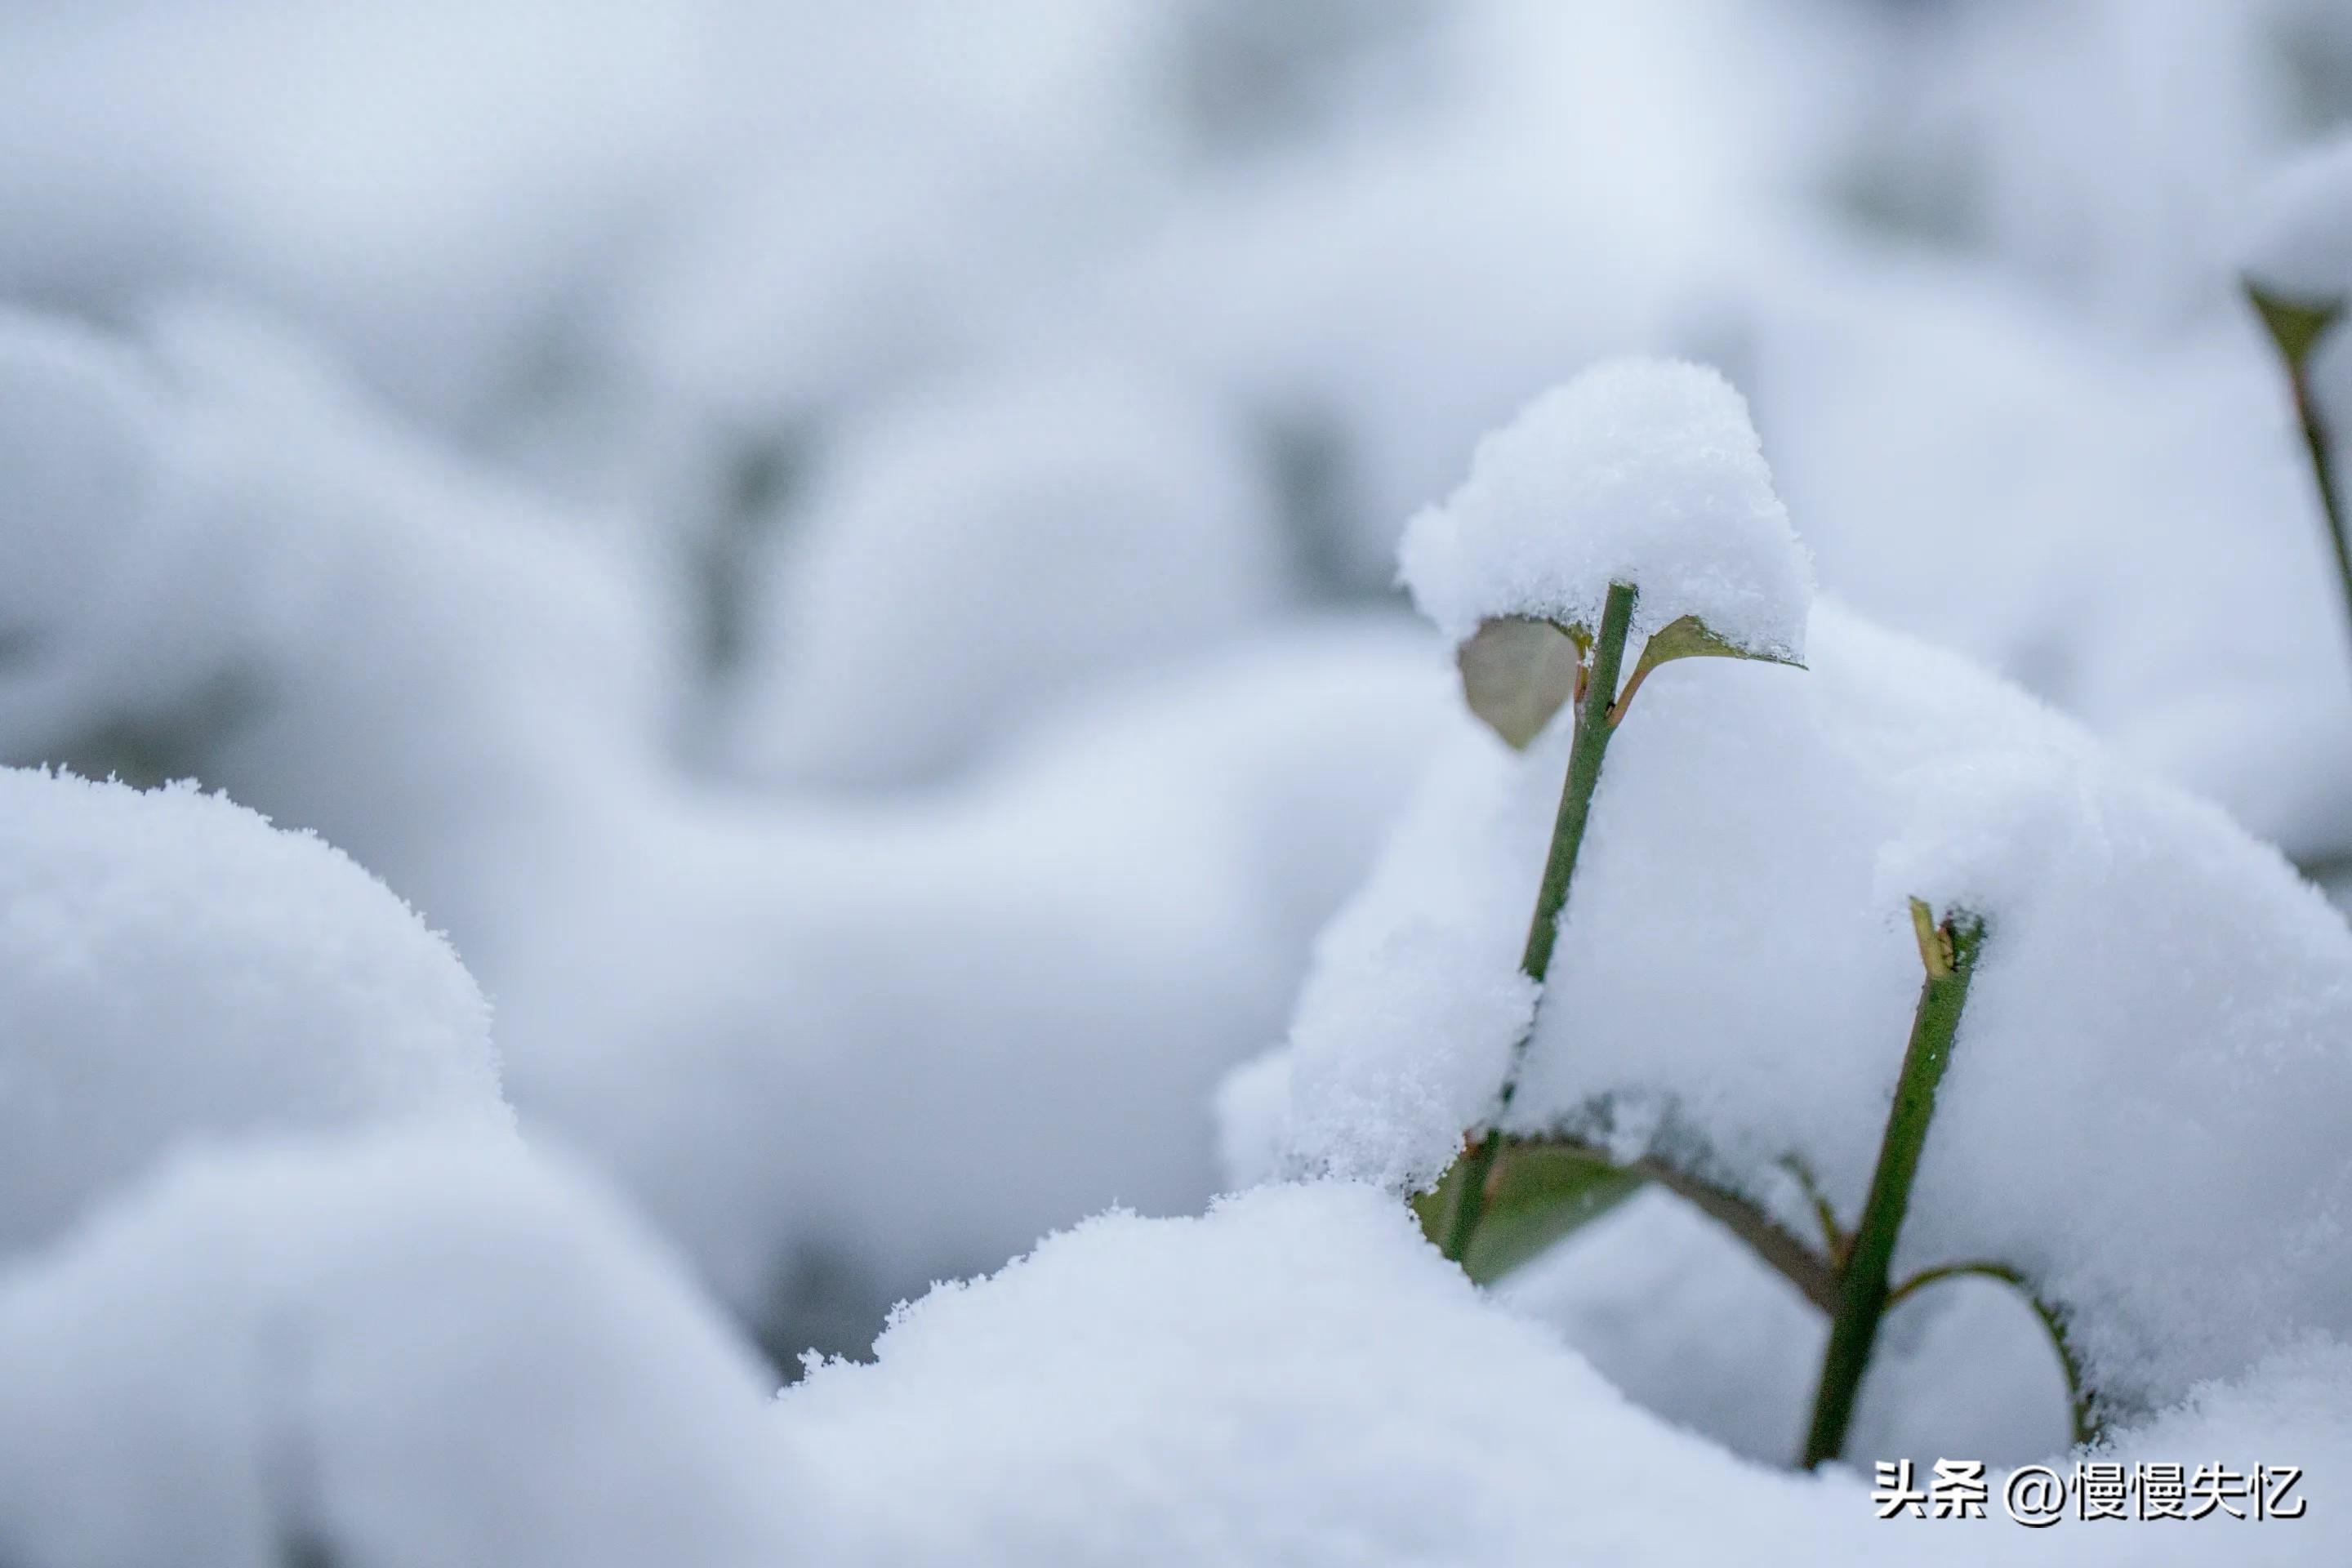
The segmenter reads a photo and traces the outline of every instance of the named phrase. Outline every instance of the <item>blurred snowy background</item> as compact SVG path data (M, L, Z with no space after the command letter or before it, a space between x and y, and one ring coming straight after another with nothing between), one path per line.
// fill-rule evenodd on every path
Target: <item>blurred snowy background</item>
M1749 395L1782 491L1831 595L2001 670L2326 877L2352 857L2352 660L2284 388L2235 283L2252 188L2278 161L2352 115L2352 7L2331 0L900 0L897 3L32 0L0 22L0 758L146 784L189 777L347 851L448 935L493 1005L507 1095L527 1130L614 1181L776 1358L868 1344L890 1304L1110 1204L1190 1213L1220 1184L1209 1099L1223 1072L1281 1037L1314 933L1359 879L1452 696L1444 651L1392 590L1395 536L1460 475L1475 436L1597 354L1639 349L1717 363ZM9 1218L19 1245L61 1228L65 1211Z

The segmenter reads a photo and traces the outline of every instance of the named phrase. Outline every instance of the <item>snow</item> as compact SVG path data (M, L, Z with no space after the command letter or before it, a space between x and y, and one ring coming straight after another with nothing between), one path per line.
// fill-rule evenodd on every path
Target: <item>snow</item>
M995 666L1032 694L971 733L997 752L889 804L722 792L680 773L660 750L653 616L585 520L561 515L413 438L268 327L243 315L184 309L150 326L147 361L118 349L132 396L157 404L154 493L115 526L146 541L140 552L112 552L66 507L5 517L11 547L48 539L100 584L67 633L0 673L0 739L15 755L111 765L110 734L348 848L451 933L498 1004L511 1092L524 1116L590 1147L665 1219L730 1303L766 1328L800 1312L797 1279L856 1308L813 1332L828 1343L863 1343L889 1301L944 1273L981 1268L1109 1200L1184 1208L1213 1190L1206 1092L1223 1068L1278 1035L1309 937L1349 889L1448 697L1439 652L1391 615L1333 616L1248 637L1274 542L1247 532L1262 511L1232 513L1232 559L1213 569L1208 533L1166 533L1129 619L1167 634L1150 655L1086 609L1040 598L1037 614L1098 641L1095 657ZM975 592L952 551L927 566L939 621L905 678L961 698L930 712L961 722L982 705L999 602ZM1175 499L1160 443L1183 444L1182 423L1150 425L1149 390L1086 426L1116 429L1145 499ZM835 670L842 692L879 702L887 672ZM213 716L195 699L224 679L241 700ZM1185 471L1182 493L1213 502L1231 487ZM1092 1096L1109 1120L1072 1131L1070 1107ZM878 1167L853 1186L828 1176L843 1160ZM904 1099L904 1111L868 1127L863 1109ZM887 731L928 745L908 708ZM1208 574L1187 609L1179 567Z
M2340 134L2298 154L2269 176L2259 190L2242 243L2248 276L2268 291L2294 303L2317 307L2337 306L2352 296L2352 138Z
M1638 1407L1533 1321L1477 1294L1378 1192L1329 1184L1259 1188L1194 1218L1152 1220L1115 1213L1051 1239L991 1279L941 1287L896 1317L870 1364L827 1362L783 1395L775 1414L795 1469L840 1510L849 1559L859 1562L1352 1563L1757 1561L1969 1563L2316 1561L2341 1542L2343 1526L2320 1515L2237 1531L2209 1521L2160 1540L2148 1529L2024 1531L2000 1517L2003 1464L1991 1465L1991 1520L1890 1524L1874 1519L1864 1471L1797 1475L1747 1462ZM2313 1499L2347 1471L2341 1344L2305 1346L2118 1440L2113 1457L2252 1466L2256 1452L2306 1454Z
M2227 806L2246 828L2308 864L2343 852L2352 763L2352 655L2326 532L2281 367L2248 314L2128 353L2023 290L1945 263L1842 248L1822 258L1823 278L1757 304L1747 384L1768 437L1775 475L1829 583L1856 609L1981 662L2086 724L2117 752ZM2219 658L2199 628L2259 627Z
M0 344L0 483L17 500L0 514L0 550L36 563L29 626L16 626L15 584L0 591L0 637L21 640L19 656L0 662L0 757L71 763L85 771L198 775L284 822L321 831L455 934L494 983L499 937L583 832L566 782L584 769L605 780L646 767L670 671L659 614L591 521L556 513L403 428L278 323L246 310L193 300L153 310L128 345L42 318L10 317ZM90 469L122 475L111 489L81 495L49 479L68 439L83 443Z
M1785 1466L1801 1450L1829 1328L1825 1315L1730 1234L1676 1197L1647 1188L1499 1283L1497 1296L1515 1310L1551 1327L1618 1389L1644 1408L1759 1463ZM1857 1457L1909 1458L1927 1468L1937 1457L1967 1454L2000 1466L2033 1461L2065 1450L2073 1440L2063 1368L2032 1308L2001 1282L1958 1278L1897 1305L1886 1317L1860 1398L1847 1450Z
M1384 1193L1343 1183L1266 1187L1181 1219L1101 1215L983 1280L941 1287L896 1317L872 1363L826 1363L763 1409L761 1374L654 1244L581 1176L507 1140L421 1129L351 1140L258 1145L184 1157L65 1244L0 1276L0 1389L20 1418L0 1432L0 1537L33 1568L82 1562L272 1565L298 1548L387 1564L869 1562L1385 1563L1698 1561L1733 1548L1760 1563L1876 1560L1896 1538L1906 1562L2045 1562L2049 1538L2002 1523L1909 1527L1875 1521L1865 1479L1842 1468L1805 1477L1747 1462L1632 1404L1539 1324L1472 1289ZM2066 1542L2067 1561L2313 1562L2342 1543L2322 1501L2352 1458L2343 1345L2311 1341L2117 1438L2113 1458L2304 1463L2313 1515L2302 1523Z
M900 1314L877 1345L875 1364L824 1363L785 1394L776 1413L797 1467L842 1504L867 1561L1385 1563L1469 1559L1492 1563L1654 1560L1670 1545L1694 1496L1779 1561L1816 1562L1839 1543L1856 1552L1867 1539L1867 1501L1853 1482L1791 1478L1742 1464L1633 1408L1577 1357L1486 1302L1420 1237L1402 1209L1373 1190L1340 1184L1260 1189L1195 1218L1152 1220L1112 1214L1056 1237L987 1282L943 1288Z
M0 136L26 153L0 170L0 200L17 218L0 242L0 279L8 293L116 320L179 288L219 289L297 321L360 369L371 388L446 429L492 422L516 393L526 363L668 199L668 188L695 166L694 146L715 127L708 79L724 47L709 16L652 16L610 0L560 5L519 0L487 6L437 0L395 12L291 12L268 0L231 0L218 6L110 5L8 18L16 90L0 109Z
M852 426L824 458L793 523L770 529L779 544L762 566L747 695L737 710L739 765L763 778L837 786L921 782L952 771L992 738L1094 683L1242 635L1283 605L1285 566L1271 499L1241 437L1198 389L1163 384L1113 363L1056 363L932 387Z
M1449 672L1424 637L1382 616L1306 625L1183 670L1132 677L1097 694L1098 706L1038 726L961 784L889 800L777 812L752 799L663 798L631 818L633 831L581 870L501 994L500 1029L515 1104L603 1161L687 1247L716 1290L792 1354L810 1341L862 1347L888 1303L945 1274L987 1268L1052 1227L1117 1199L1155 1213L1194 1208L1215 1188L1207 1097L1223 1069L1278 1035L1312 934L1347 894L1451 699ZM809 1326L808 1292L853 1299L870 1317Z
M2319 345L2301 407L2242 290L2352 294L2352 10L2319 0L2069 0L2044 5L1461 0L760 6L746 0L292 8L271 0L51 2L0 19L0 758L229 797L1 776L0 943L0 1559L23 1563L792 1561L2335 1561L2352 1447L2344 1269L2347 937L2261 840L2352 901L2352 644L2297 415L2352 430L2352 337ZM1910 898L1991 923L1896 1267L1998 1257L2066 1309L2122 1459L2305 1463L2315 1516L2297 1523L2022 1530L1876 1523L1855 1470L1784 1474L1821 1357L1822 1314L1723 1228L1656 1189L1625 1201L1481 1299L1415 1237L1396 1197L1453 1160L1533 1019L1519 1121L1697 1165L1811 1237L1794 1153L1853 1218L1919 984ZM1514 756L1459 709L1448 646L1496 614L1594 620L1618 575L1642 587L1637 639L1682 614L1810 671L1695 659L1656 673L1618 729L1548 989L1517 973L1567 736ZM2026 1301L1976 1277L1907 1298L1885 1321L1846 1452L2070 1463L2058 1366ZM829 1366L779 1412L745 1348L866 1350L888 1301L1002 1260L1108 1203L1128 1205L908 1314L874 1367ZM1392 615L1397 531L1412 518L1406 582L1440 634ZM403 1126L423 1113L482 1124L445 1145Z
M746 1565L790 1561L809 1543L803 1501L763 1427L766 1379L751 1353L685 1283L670 1256L583 1176L525 1152L511 1136L433 1126L340 1141L260 1142L181 1155L67 1240L0 1273L0 1399L13 1414L0 1436L0 1533L15 1562L278 1566L297 1555L399 1566L492 1562L579 1568L664 1562Z
M2015 1266L2067 1311L2092 1384L2119 1409L2157 1406L2306 1331L2346 1331L2347 1264L2332 1244L2352 1173L2326 1109L2352 1091L2352 935L2313 889L2212 808L2123 768L2073 726L1983 674L1824 605L1813 614L1810 671L1697 660L1647 686L1612 745L1509 1124L1528 1133L1572 1129L1630 1156L1655 1151L1747 1191L1801 1232L1811 1221L1779 1162L1801 1157L1851 1225L1871 1169L1921 974L1904 907L1914 895L1977 910L1990 928L1897 1257L1898 1275L1929 1264L1988 1258ZM1466 731L1435 769L1365 891L1327 936L1294 1029L1286 1169L1377 1173L1403 1188L1433 1181L1465 1129L1490 1114L1500 1059L1493 1037L1432 1032L1411 1080L1391 1090L1398 1016L1475 1016L1519 942L1565 758L1562 734L1517 757Z
M1466 1130L1485 1121L1517 1041L1525 1036L1536 1015L1539 988L1517 969L1518 955L1491 930L1450 929L1437 918L1400 921L1373 935L1344 911L1318 944L1317 962L1298 999L1286 1080L1291 1107L1284 1135L1297 1151L1311 1151L1316 1171L1407 1189L1425 1188L1452 1163Z
M132 525L154 481L152 423L158 418L137 365L124 350L93 331L56 325L16 310L0 310L0 471L8 477L4 528L10 542L9 570L0 576L0 668L42 655L46 646L75 634L72 612L91 603L103 561L82 542L89 534L117 536Z
M1811 567L1776 494L1743 398L1717 371L1684 363L1626 360L1600 363L1538 399L1477 447L1468 477L1444 504L1414 518L1401 547L1402 574L1420 609L1457 642L1487 619L1521 616L1597 631L1611 585L1623 583L1638 589L1633 631L1641 638L1685 616L1696 616L1720 638L1754 654L1789 659L1801 658Z
M282 832L224 798L181 786L156 793L22 770L0 770L0 1254L52 1237L97 1199L180 1142L434 1114L505 1123L486 1004L448 945L358 866L312 837Z

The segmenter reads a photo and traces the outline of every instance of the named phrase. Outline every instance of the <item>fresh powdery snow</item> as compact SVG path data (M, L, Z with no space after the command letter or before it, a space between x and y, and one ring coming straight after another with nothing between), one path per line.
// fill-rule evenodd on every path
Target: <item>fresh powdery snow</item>
M1508 425L1480 441L1466 481L1441 506L1423 511L1411 522L1401 548L1402 575L1422 611L1457 641L1491 617L1535 617L1595 630L1612 584L1639 587L1633 625L1637 638L1686 615L1696 615L1718 637L1751 653L1786 658L1801 658L1811 567L1776 494L1743 398L1717 371L1695 364L1631 358L1601 363L1535 400Z
M37 772L0 769L0 1254L47 1237L102 1193L180 1141L435 1113L505 1122L486 1003L449 947L360 867L313 837L282 832L223 797L179 786L153 793Z
M775 1568L812 1545L795 1485L764 1422L765 1369L685 1281L674 1258L583 1178L526 1153L509 1132L432 1126L320 1141L265 1142L182 1156L59 1245L0 1272L0 1554L26 1568L105 1563L121 1568L279 1568L310 1562L415 1568L475 1563L551 1568Z
M1786 1163L1805 1165L1851 1226L1871 1173L1922 975L1906 900L1981 915L1989 931L1896 1259L1897 1270L1981 1260L2014 1267L2063 1313L2089 1383L2112 1415L2163 1405L2310 1331L2352 1331L2352 1258L2337 1242L2352 1175L2340 1110L2352 1100L2352 931L2283 861L2207 805L2123 769L2074 726L1994 679L1824 603L1811 611L1804 670L1709 658L1672 664L1643 686L1611 747L1508 1123L1514 1131L1577 1133L1626 1158L1654 1153L1744 1192L1806 1235L1813 1221ZM1432 767L1368 887L1327 932L1282 1062L1258 1062L1224 1096L1236 1172L1336 1173L1405 1189L1429 1185L1488 1117L1529 1001L1515 971L1565 770L1570 727L1559 722L1519 755L1465 720ZM1596 560L1568 521L1520 551L1549 574L1543 590L1467 601L1451 625L1499 612L1585 615L1604 577L1643 563ZM1613 445L1555 432L1560 463L1631 469ZM1700 607L1678 584L1662 614ZM1674 465L1658 458L1656 489L1675 493Z
M2054 1531L2023 1530L2000 1516L2003 1466L1990 1467L1990 1519L1880 1521L1865 1472L1793 1473L1744 1460L1634 1405L1540 1325L1483 1297L1428 1244L1392 1197L1349 1183L1266 1186L1220 1204L1203 1217L1155 1220L1112 1213L1054 1238L989 1280L941 1287L897 1316L869 1364L827 1362L783 1395L776 1412L796 1481L831 1503L849 1561L870 1563L1309 1565L1758 1563L2305 1563L2332 1560L2352 1536L2315 1500L2302 1521L2209 1521L2175 1530L2063 1522ZM2316 1486L2352 1471L2346 1352L2310 1344L2233 1384L2208 1385L2151 1428L2121 1438L2117 1457L2195 1464L2221 1456L2296 1453Z
M1746 1464L1636 1408L1540 1330L1491 1306L1420 1237L1403 1206L1369 1187L1324 1184L1261 1189L1195 1218L1154 1220L1113 1213L1053 1239L991 1280L941 1289L901 1313L877 1345L877 1364L827 1363L784 1395L778 1413L799 1468L835 1499L873 1561L1033 1564L1346 1564L1664 1561L1696 1496L1774 1562L1860 1561L1874 1534L1866 1494L1853 1480L1790 1477Z

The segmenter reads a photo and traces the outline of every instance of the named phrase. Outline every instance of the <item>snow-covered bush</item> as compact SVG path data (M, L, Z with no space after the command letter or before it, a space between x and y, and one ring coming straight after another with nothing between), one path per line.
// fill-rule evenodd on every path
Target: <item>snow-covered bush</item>
M282 832L226 799L181 787L143 795L124 785L0 769L0 1254L42 1240L176 1143L426 1115L505 1124L486 1004L448 946L353 862L310 837Z
M1097 396L1049 395L1088 431L1105 489L1044 518L1006 504L900 573L845 538L849 567L935 596L893 700L888 623L839 624L806 674L855 698L811 767L985 736L1000 755L899 803L809 800L704 788L676 768L652 711L661 684L648 611L583 520L551 511L415 441L251 321L184 310L151 330L144 355L110 338L24 316L1 331L1 548L28 562L24 578L0 578L0 626L22 649L0 667L0 744L20 758L198 773L283 821L318 826L448 929L499 1006L517 1109L610 1162L736 1307L798 1348L863 1343L891 1300L944 1274L987 1268L1041 1233L1118 1198L1157 1210L1192 1207L1214 1188L1206 1086L1278 1031L1308 940L1357 876L1443 701L1421 637L1371 616L1243 637L1279 595L1274 540L1249 476L1200 408L1108 376ZM1029 563L1039 602L1013 605L989 548L1042 529L1099 545L1097 586L1122 580L1118 616L1055 589L1071 563L1052 550ZM990 662L1024 613L1042 634L1032 658ZM824 1173L864 1159L902 1174L845 1184ZM904 543L941 521L920 507L897 515ZM1055 468L1058 431L1039 431L1029 457ZM967 475L985 469L986 443L956 447ZM901 1114L868 1126L862 1108L902 1099ZM1058 688L1062 712L1021 714Z
M516 1106L611 1167L691 1254L715 1289L790 1355L810 1342L862 1346L890 1302L943 1275L987 1268L1042 1233L1117 1199L1155 1213L1193 1209L1216 1188L1206 1097L1220 1073L1278 1033L1313 933L1350 889L1446 705L1425 641L1380 617L1301 627L1179 672L1133 676L1022 738L961 783L900 799L774 807L754 798L674 795L651 801L556 900L500 994L500 1036Z
M335 1140L269 1142L181 1157L67 1240L0 1273L0 1553L23 1568L195 1563L209 1568L283 1568L289 1563L628 1565L774 1565L809 1548L802 1489L763 1427L764 1369L686 1284L670 1257L582 1177L527 1154L510 1135L433 1126Z
M1973 669L1818 604L1798 643L1805 579L1782 524L1779 556L1754 553L1752 524L1778 508L1727 507L1700 483L1737 450L1763 483L1751 434L1688 426L1677 464L1669 425L1616 369L1558 394L1483 452L1470 486L1415 532L1453 542L1516 538L1528 587L1437 611L1457 633L1483 613L1586 614L1622 580L1662 635L1678 615L1732 616L1736 589L1775 584L1768 631L1735 625L1748 649L1803 653L1805 671L1709 660L1622 687L1602 658L1626 616L1595 639L1585 697L1517 753L1468 725L1437 761L1370 886L1327 935L1285 1058L1256 1065L1227 1091L1234 1149L1271 1138L1260 1166L1430 1188L1472 1139L1462 1170L1427 1205L1437 1232L1483 1273L1513 1257L1511 1229L1597 1205L1587 1171L1638 1174L1695 1199L1827 1311L1874 1323L1887 1299L1963 1268L2019 1282L2063 1340L2088 1420L2162 1406L2309 1333L2352 1331L2352 1259L2323 1242L2352 1185L2336 1110L2352 1091L2352 936L2315 891L2210 808L2120 768L2074 726ZM1550 956L1526 905L1564 836L1559 781L1604 723L1615 728ZM1657 552L1646 560L1610 553L1607 511L1579 511L1577 482L1545 476L1553 454L1586 473L1635 484ZM1852 1395L1870 1336L1830 1353ZM1485 1265L1472 1247L1486 1207L1507 1223ZM1528 498L1534 516L1480 513L1490 498ZM1724 540L1717 574L1693 571L1711 531ZM1448 578L1408 553L1415 585Z
M589 522L563 516L400 428L299 342L247 311L188 303L156 310L132 343L27 312L0 311L0 759L161 778L194 775L288 824L320 830L452 932L486 977L538 882L585 837L583 791L645 769L662 731L656 702L669 686L658 615Z
M750 648L751 686L738 713L740 763L759 776L839 786L929 781L1073 690L1215 645L1260 625L1285 601L1285 567L1271 498L1240 436L1198 390L1161 383L1129 365L1062 364L939 385L856 424L829 447L793 520L777 522Z
M1741 376L1772 453L1775 477L1839 599L1877 621L1967 656L2081 721L2121 756L2225 806L2246 828L2306 866L2321 866L2352 848L2352 668L2332 552L2279 372L2250 313L2217 287L2210 319L2158 344L2120 346L2025 289L1938 261L1840 249L1808 283L1756 291ZM2261 625L2220 658L2199 627Z
M120 0L0 8L0 1563L2293 1562L2351 1558L2343 925L2256 838L2352 907L2352 570L2336 489L2352 422L2352 165L2317 144L2236 226L2261 170L2352 111L2352 12L2340 0ZM2313 1517L2242 1529L1879 1523L1865 1458L2303 1463ZM721 1310L784 1366L812 1344L863 1354L887 1304L1114 1204L1187 1216L1213 1166L1262 1184L1196 1218L1120 1212L899 1314L872 1365L824 1363L776 1409ZM1563 372L1629 350L1496 434L1442 500L1481 432ZM1404 585L1440 630L1400 630L1383 596ZM649 1244L596 1194L609 1181L663 1234Z

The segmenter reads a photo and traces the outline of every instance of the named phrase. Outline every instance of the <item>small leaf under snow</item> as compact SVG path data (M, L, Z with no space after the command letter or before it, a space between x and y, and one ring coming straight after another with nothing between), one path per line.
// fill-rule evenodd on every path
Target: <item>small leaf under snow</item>
M1584 1152L1540 1142L1515 1142L1507 1149L1493 1173L1487 1206L1462 1263L1475 1283L1491 1284L1616 1206L1645 1184L1642 1176L1612 1166ZM1434 1188L1412 1197L1412 1204L1426 1235L1436 1241L1459 1198L1467 1162L1457 1161Z
M1649 637L1629 680L1616 700L1612 724L1622 715L1641 684L1656 666L1676 659L1694 658L1724 658L1777 663L1802 668L1801 661L1780 654L1740 647L1719 636L1696 616L1685 616L1664 626Z
M1574 699L1589 637L1579 627L1564 628L1550 621L1526 617L1487 619L1457 650L1465 698L1471 710L1515 749L1524 750L1559 710Z

